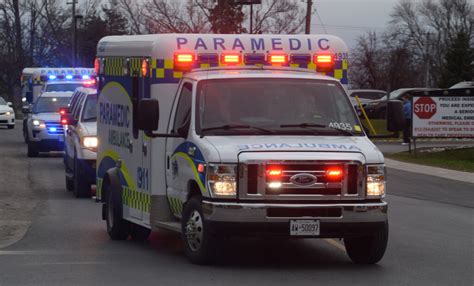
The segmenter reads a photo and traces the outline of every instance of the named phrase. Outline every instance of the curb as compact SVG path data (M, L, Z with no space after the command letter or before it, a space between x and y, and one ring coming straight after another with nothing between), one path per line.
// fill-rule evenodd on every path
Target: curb
M7 231L7 235L0 233L0 250L14 244L19 241L24 237L28 230L31 225L31 221L0 221L0 230L4 229Z
M447 179L459 181L474 184L474 173L453 170L436 167L422 165L398 161L391 159L385 158L385 163L386 167L395 169L409 172L422 174L439 177Z

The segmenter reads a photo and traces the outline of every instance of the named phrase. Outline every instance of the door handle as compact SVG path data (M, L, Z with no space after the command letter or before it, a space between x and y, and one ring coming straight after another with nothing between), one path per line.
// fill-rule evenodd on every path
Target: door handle
M147 154L147 143L145 142L143 142L142 147L142 152L145 157Z

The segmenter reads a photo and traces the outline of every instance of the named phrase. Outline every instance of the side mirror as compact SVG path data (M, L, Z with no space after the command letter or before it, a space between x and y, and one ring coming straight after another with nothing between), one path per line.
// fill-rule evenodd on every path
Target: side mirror
M60 121L62 125L75 125L77 124L77 120L74 119L72 114L68 113L64 114L63 113L60 117Z
M397 100L395 101L388 101L387 104L387 130L393 132L402 131L406 125L403 110L403 102Z
M159 104L158 100L145 98L139 101L138 112L138 129L141 130L150 132L158 129L159 121Z
M10 108L11 107L13 106L12 102L7 102L7 104Z

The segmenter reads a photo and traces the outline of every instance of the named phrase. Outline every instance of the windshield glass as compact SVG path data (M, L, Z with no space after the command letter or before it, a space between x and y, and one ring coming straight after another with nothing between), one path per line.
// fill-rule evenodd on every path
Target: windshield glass
M71 92L75 91L78 87L80 87L84 86L80 83L63 83L59 84L48 84L46 87L46 91L48 92L55 91L59 91L63 92L67 91L71 91Z
M66 107L70 101L70 97L39 97L35 104L33 108L33 113L42 113L55 112L59 112L60 107Z
M197 110L196 127L198 134L209 135L275 134L288 135L341 135L340 130L348 131L349 135L362 134L360 125L348 98L341 87L332 82L309 79L252 78L244 79L218 79L201 81L198 85L197 92Z
M92 94L88 95L86 100L82 114L82 121L85 122L92 122L96 121L97 117L97 109L96 111L97 105L97 95L95 94Z
M6 105L7 103L1 96L0 99L0 105Z

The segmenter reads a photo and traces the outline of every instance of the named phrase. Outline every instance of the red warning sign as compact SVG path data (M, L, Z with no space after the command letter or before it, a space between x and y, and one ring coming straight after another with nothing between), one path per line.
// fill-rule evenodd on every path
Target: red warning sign
M437 106L436 102L430 97L421 97L415 101L413 106L413 110L414 114L416 114L418 118L423 119L430 119L434 115L436 114Z

